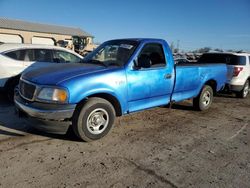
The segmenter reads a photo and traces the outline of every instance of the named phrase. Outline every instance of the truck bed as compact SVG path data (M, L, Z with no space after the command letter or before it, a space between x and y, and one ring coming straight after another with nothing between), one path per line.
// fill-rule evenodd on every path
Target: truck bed
M175 86L172 98L172 101L180 101L184 99L187 99L192 98L197 96L202 88L205 80L212 80L216 81L216 91L219 91L224 85L227 69L225 64L209 64L203 63L205 64L197 63L187 63L189 64L185 64L177 65L175 70L176 70Z

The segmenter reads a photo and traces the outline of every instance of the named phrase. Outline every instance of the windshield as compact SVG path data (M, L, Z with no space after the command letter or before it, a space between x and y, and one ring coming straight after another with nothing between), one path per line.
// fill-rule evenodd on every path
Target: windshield
M129 40L113 40L104 43L91 53L84 58L83 62L97 64L101 64L105 66L124 66L127 62L131 55L132 55L138 44L138 42L137 41Z
M246 57L244 56L238 56L230 54L214 54L210 53L212 54L203 54L198 61L198 62L203 63L223 63L229 65L246 65Z

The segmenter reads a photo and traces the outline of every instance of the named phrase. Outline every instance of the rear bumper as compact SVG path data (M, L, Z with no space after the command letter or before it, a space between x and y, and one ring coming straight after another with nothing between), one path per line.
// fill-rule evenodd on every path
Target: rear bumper
M29 125L39 130L40 130L51 133L61 134L65 134L71 124L71 119L75 110L76 106L75 104L48 104L35 102L31 102L27 101L22 98L17 94L14 99L16 108L16 112L18 113L19 117L25 118L28 125Z
M244 85L235 85L227 84L226 87L231 91L239 92L243 90L242 89L244 88Z

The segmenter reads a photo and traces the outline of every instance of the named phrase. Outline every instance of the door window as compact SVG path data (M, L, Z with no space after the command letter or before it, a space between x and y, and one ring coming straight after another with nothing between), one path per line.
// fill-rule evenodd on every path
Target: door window
M163 50L162 45L157 43L149 43L151 44L146 44L143 48L138 58L138 59L143 56L149 58L151 66L148 68L159 67L164 67L166 64L165 58Z
M34 49L34 61L41 62L53 62L52 53L52 51L47 49Z
M27 49L26 48L25 53L26 51L24 61L29 61L27 62L34 61L35 61L34 49Z
M75 55L65 51L56 50L54 54L54 61L60 63L79 63L81 60L81 58L80 58Z

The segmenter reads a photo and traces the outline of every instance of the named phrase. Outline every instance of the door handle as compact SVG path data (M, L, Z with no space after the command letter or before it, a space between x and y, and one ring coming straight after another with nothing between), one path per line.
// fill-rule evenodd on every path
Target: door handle
M173 76L171 74L167 74L163 77L166 79L169 79Z

